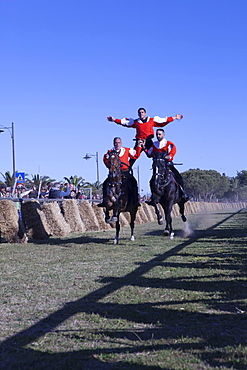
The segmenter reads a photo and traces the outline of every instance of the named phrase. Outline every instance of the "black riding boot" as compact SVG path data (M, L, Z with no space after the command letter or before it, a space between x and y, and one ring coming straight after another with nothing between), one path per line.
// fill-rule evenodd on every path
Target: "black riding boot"
M180 184L179 186L180 194L182 199L186 202L191 198L185 193L185 192L182 186Z

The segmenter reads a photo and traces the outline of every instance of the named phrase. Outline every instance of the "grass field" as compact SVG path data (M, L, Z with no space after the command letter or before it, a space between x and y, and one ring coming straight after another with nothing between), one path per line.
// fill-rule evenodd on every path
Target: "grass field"
M1 360L0 365L1 369L172 369L204 370L213 369L247 369L247 279L246 275L247 257L247 210L233 210L216 212L211 214L189 215L188 226L191 231L189 237L183 237L183 222L179 219L174 219L175 238L171 240L162 237L162 227L154 223L143 224L136 227L136 242L129 242L129 227L121 230L119 246L113 245L114 231L71 235L65 238L52 238L47 241L32 241L25 245L0 244L1 282Z

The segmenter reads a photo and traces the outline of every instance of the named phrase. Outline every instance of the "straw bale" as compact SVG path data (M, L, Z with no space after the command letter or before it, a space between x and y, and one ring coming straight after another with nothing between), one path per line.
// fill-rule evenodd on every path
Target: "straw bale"
M129 222L127 218L126 217L126 213L129 213L127 212L121 212L119 216L119 220L121 228L122 227L129 226Z
M173 204L171 215L173 217L178 217L179 215L179 208L178 204Z
M23 223L20 218L14 202L10 200L0 200L0 227L1 233L5 240L10 243L26 243L28 239L25 230Z
M139 207L138 206L138 210L137 213L139 214L142 221L142 223L146 223L150 221L149 220L146 214L142 205Z
M86 231L85 225L84 224L81 218L76 199L67 199L63 201L62 206L64 213L64 217L66 222L70 225L71 231L73 233L82 233Z
M152 205L148 205L149 209L149 210L152 214L155 221L157 220L157 216L155 210L155 209Z
M36 200L29 200L31 201L23 202L22 205L22 213L24 221L28 230L28 233L32 238L37 239L45 239L49 238L50 234L50 229L45 216L41 209L41 207L38 201Z
M156 221L156 218L153 206L148 205L147 203L143 202L142 205L142 207L149 221L152 221L150 222Z
M64 236L68 235L71 231L70 225L66 222L61 212L61 211L60 207L58 203L54 201L55 202L51 202L43 204L41 208L46 217L47 222L50 228L51 234L55 236Z
M97 231L100 229L98 221L93 208L90 202L86 200L81 202L78 205L79 212L82 220L85 226L86 231Z
M100 230L107 230L111 229L111 226L105 222L105 214L103 210L104 209L96 206L98 205L93 204L92 207L96 217L97 218Z
M131 217L129 212L122 212L122 213L127 221L129 226L131 218Z
M142 218L141 217L139 212L136 213L135 224L142 224L143 222Z

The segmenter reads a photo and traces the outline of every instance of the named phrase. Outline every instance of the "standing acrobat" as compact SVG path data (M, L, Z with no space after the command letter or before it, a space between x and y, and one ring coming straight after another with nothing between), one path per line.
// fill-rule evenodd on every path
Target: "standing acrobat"
M114 122L123 126L127 127L136 128L136 144L140 140L145 140L145 149L149 149L153 144L152 139L154 136L154 132L153 127L164 127L169 123L177 119L182 119L184 115L178 114L172 117L164 117L164 118L157 116L153 118L148 117L144 108L138 108L138 117L140 118L135 119L131 118L115 119L114 117L110 116L107 117L108 121Z

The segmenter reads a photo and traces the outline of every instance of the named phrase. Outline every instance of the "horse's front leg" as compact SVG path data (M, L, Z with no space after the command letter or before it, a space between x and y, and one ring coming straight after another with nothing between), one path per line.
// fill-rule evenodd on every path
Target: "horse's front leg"
M159 210L157 203L154 204L154 205L156 216L157 214L157 220L159 225L163 225L164 224L164 220L162 215L160 211Z
M134 224L137 211L137 209L135 209L130 212L131 219L130 224L131 232L131 236L130 240L133 241L135 240L134 233Z
M119 217L117 217L116 226L116 234L114 240L114 245L118 244L119 238L120 226Z
M111 222L118 222L119 216L119 210L118 201L116 201L115 203L114 201L113 208L113 214L111 218Z
M110 219L109 210L108 206L106 206L105 217L105 221L106 223L110 223Z
M179 209L181 216L183 222L186 222L187 220L186 216L184 214L185 208L184 206L185 202L184 200L180 200L178 203L179 207Z
M152 205L154 206L156 215L157 215L157 220L159 225L160 225L164 224L164 220L162 215L158 207L158 204L160 200L156 195L152 194Z
M164 236L166 236L170 235L170 239L173 239L174 235L174 233L172 227L172 219L171 215L172 207L173 204L171 203L167 206L163 206L164 211L165 215L166 223L166 227L164 231Z

